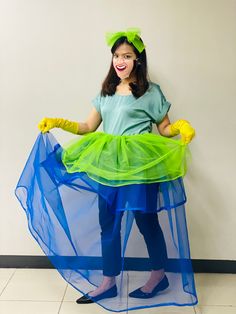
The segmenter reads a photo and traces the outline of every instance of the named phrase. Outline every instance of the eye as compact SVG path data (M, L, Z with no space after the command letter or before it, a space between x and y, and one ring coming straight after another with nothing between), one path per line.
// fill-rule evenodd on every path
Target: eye
M115 53L113 56L114 59L117 59L118 57L117 53L116 55Z
M130 55L125 55L124 58L127 59L131 59L133 57Z

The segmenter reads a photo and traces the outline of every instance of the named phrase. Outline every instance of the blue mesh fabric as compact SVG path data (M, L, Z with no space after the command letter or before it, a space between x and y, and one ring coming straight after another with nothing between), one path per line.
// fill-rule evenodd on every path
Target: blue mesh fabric
M118 296L114 298L101 300L97 303L108 310L118 312L149 307L173 305L180 306L195 305L197 301L189 248L187 227L184 206L186 199L182 178L169 182L146 184L136 184L119 187L106 186L94 181L84 173L67 173L60 159L62 148L51 133L39 135L34 145L17 185L15 193L27 215L29 230L51 262L67 282L80 292L86 293L92 290L101 283L103 274L108 275L116 275ZM150 299L137 299L127 296L130 292L142 286L147 280L151 269L157 269L164 268L170 284L169 288Z

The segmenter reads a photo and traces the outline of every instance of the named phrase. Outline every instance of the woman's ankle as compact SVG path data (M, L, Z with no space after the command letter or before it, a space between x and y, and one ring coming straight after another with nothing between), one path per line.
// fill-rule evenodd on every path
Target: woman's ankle
M165 270L163 269L159 269L161 270L152 270L150 276L150 277L154 277L160 280L164 278L165 274Z
M103 279L101 284L100 287L102 287L106 289L108 289L115 285L116 283L116 277L104 276L103 275Z
M90 292L89 291L89 295L94 297L110 289L116 284L115 277L110 277L104 276L102 281L101 285L100 285L94 290Z

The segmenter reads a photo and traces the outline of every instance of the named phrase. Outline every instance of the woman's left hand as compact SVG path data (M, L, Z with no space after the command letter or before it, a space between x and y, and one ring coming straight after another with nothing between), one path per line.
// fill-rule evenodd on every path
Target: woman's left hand
M189 144L195 135L195 129L191 126L189 122L185 120L178 120L172 124L170 124L170 130L171 136L174 136L180 134L181 136L181 141L185 144Z

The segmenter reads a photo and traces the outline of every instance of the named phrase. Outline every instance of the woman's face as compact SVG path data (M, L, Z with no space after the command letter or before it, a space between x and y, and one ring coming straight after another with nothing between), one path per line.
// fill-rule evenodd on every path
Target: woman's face
M115 51L113 55L113 66L115 70L118 77L123 80L129 78L130 74L132 71L134 64L134 60L137 58L135 53L132 47L125 43L119 46Z

